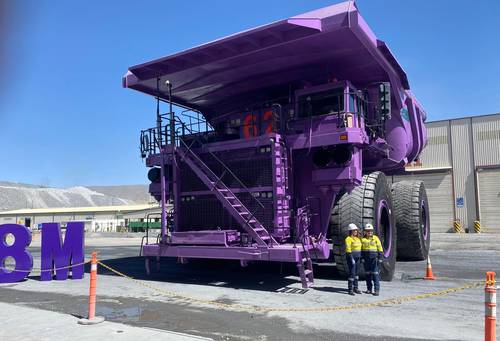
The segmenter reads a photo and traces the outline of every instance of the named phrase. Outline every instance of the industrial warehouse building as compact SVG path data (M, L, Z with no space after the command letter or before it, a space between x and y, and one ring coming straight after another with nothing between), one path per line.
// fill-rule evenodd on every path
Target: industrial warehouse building
M148 217L153 221L158 220L160 211L158 205L146 204L140 205L130 205L87 207L42 208L38 209L21 209L17 210L0 212L0 224L16 223L21 224L35 230L39 229L42 223L51 222L59 222L63 228L69 221L81 221L85 222L85 231L90 232L116 232L129 231L131 225L135 222L142 222L147 221Z
M448 232L453 231L453 221L458 220L465 231L475 232L474 221L480 221L482 232L493 233L500 233L500 114L489 115L431 122L426 124L428 136L428 143L418 161L408 166L404 175L393 176L391 181L396 181L412 179L424 181L429 199L431 226L432 232Z

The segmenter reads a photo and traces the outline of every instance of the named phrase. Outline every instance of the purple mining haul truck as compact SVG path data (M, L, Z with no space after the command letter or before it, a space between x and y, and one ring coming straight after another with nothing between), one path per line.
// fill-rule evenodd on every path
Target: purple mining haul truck
M144 243L142 250L149 273L149 258L177 257L181 262L191 258L234 259L244 266L253 261L295 262L304 288L314 284L312 260L335 262L340 274L347 272L344 244L348 223L354 223L361 227L372 222L383 245L382 279L389 280L393 277L396 259L426 260L430 243L428 204L424 185L418 181L404 181L390 185L385 175L401 172L405 165L417 159L426 143L425 112L411 92L406 74L385 43L376 37L360 14L354 2L345 2L232 35L173 55L131 67L123 79L123 86L151 95L156 99L156 127L141 131L140 148L149 170L150 192L161 204L161 233L154 244Z

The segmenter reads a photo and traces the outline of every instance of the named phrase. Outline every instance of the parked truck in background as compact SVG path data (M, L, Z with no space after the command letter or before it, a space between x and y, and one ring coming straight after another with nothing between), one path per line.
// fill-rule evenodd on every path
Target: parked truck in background
M150 257L206 258L239 260L243 266L252 261L296 262L303 286L308 288L314 282L312 260L334 261L341 274L347 271L344 242L349 222L361 227L371 222L382 242L384 253L381 276L390 281L394 272L396 259L423 260L428 256L430 239L429 210L425 189L420 181L404 181L390 185L385 176L402 172L405 165L417 159L426 143L425 112L412 93L406 74L384 41L378 39L361 16L355 2L349 1L248 30L169 56L131 67L123 78L123 86L151 95L157 100L156 126L142 131L140 139L141 154L149 168L150 192L162 205L161 234L156 243L142 246L148 270ZM166 202L171 202L174 208L167 210Z

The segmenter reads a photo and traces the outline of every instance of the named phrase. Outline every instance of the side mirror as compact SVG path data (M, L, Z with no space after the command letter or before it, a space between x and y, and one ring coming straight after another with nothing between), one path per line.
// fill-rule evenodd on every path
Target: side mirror
M389 82L384 82L379 85L379 89L378 104L380 114L383 121L387 120L391 118L391 87Z

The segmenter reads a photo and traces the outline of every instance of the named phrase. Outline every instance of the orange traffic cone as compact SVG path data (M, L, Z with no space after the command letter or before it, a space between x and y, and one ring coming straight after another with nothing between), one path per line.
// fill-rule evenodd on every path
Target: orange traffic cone
M432 267L430 259L430 255L429 257L428 255L427 262L426 274L424 278L426 280L434 280L436 279L433 274Z

